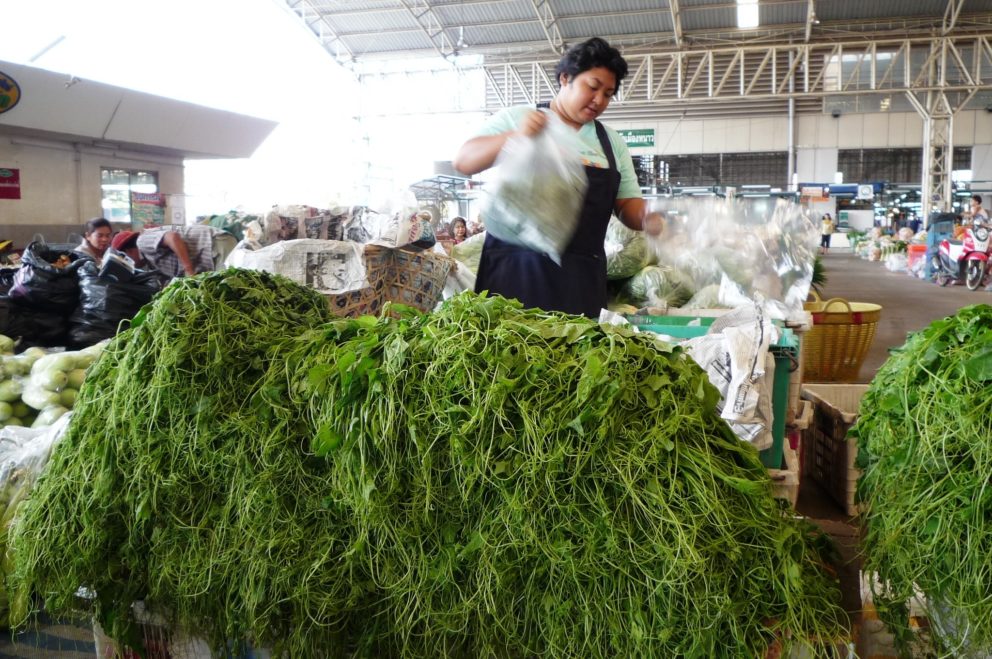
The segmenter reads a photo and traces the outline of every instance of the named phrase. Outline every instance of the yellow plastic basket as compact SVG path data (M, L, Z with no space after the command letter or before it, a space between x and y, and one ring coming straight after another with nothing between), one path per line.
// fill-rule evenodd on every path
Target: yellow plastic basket
M823 302L815 292L810 292L815 300L805 303L805 310L811 313L813 320L812 328L804 335L802 350L804 366L804 380L808 382L852 382L857 380L859 371L873 340L882 307L872 303L849 302L841 298L834 298Z

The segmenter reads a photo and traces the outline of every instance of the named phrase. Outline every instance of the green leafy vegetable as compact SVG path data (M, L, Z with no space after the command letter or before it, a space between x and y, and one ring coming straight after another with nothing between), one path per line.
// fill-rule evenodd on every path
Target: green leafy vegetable
M293 657L762 656L771 643L811 647L840 633L845 623L836 586L826 573L816 534L783 510L755 450L735 437L715 411L716 393L701 370L679 350L626 329L604 327L586 319L521 309L516 302L463 293L429 316L393 305L392 317L327 320L311 293L273 276L230 271L180 280L164 291L129 330L118 335L86 378L72 424L11 535L16 555L15 594L37 591L53 614L78 610L81 584L98 594L94 607L117 638L127 638L128 605L137 598L210 639L216 648L247 640Z
M992 306L976 305L961 309L955 316L940 320L914 335L885 362L862 400L859 419L852 432L859 440L859 464L865 469L857 487L860 499L866 504L864 549L866 570L879 574L875 597L880 616L895 633L905 649L915 636L909 629L908 603L919 589L926 595L935 624L931 629L939 651L945 656L966 656L971 651L992 649L992 572L988 569L992 548L992 442L992 386Z

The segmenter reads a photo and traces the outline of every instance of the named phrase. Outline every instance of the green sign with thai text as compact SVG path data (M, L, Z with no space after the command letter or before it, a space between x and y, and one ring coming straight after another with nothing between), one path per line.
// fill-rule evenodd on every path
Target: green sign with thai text
M617 132L624 140L628 147L654 147L654 129L618 129Z

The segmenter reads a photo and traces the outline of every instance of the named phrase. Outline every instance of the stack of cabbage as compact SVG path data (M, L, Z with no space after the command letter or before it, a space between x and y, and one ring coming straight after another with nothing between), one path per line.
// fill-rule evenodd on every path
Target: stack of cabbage
M0 364L0 426L24 426L41 427L50 425L74 406L79 388L82 384L86 370L102 350L102 343L79 351L50 353L41 348L29 348L19 355L4 355Z
M111 343L83 386L77 413L12 533L16 593L37 592L54 615L77 610L80 585L96 591L95 612L121 636L132 600L140 598L177 624L202 632L218 649L232 640L252 642L292 656L525 657L762 656L772 644L814 646L841 633L845 622L836 586L824 571L817 534L782 508L755 450L737 439L714 409L718 395L703 372L680 351L642 335L576 317L526 310L506 299L459 294L429 316L392 306L394 317L327 320L320 296L271 275L231 270L177 281Z

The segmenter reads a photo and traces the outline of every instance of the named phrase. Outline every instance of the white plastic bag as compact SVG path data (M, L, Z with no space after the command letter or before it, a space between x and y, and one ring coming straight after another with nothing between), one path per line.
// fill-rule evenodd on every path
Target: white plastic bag
M651 209L664 213L666 227L658 238L647 236L648 243L657 251L659 263L672 268L695 283L692 290L699 291L713 285L718 285L720 306L735 307L750 301L761 301L772 318L783 319L801 315L811 282L816 251L820 239L818 226L810 220L805 209L800 205L768 199L733 199L679 197L653 200Z
M547 127L532 138L516 135L508 138L496 161L496 176L485 199L482 214L488 231L501 240L546 254L557 263L575 232L588 183L580 156L573 146L575 137L567 132L571 130L554 113L549 113Z

